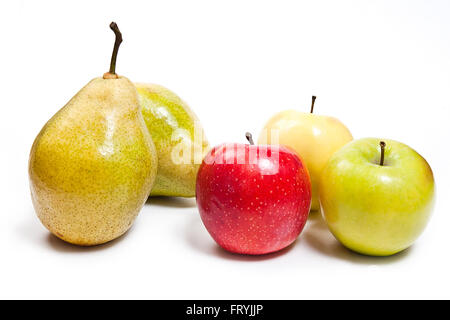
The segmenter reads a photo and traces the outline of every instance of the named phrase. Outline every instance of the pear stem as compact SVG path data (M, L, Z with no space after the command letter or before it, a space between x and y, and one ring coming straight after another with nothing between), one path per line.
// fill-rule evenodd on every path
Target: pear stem
M315 101L317 97L316 96L312 96L312 100L310 112L311 114L313 113Z
M115 22L111 22L110 27L113 32L114 30L115 36L115 41L112 55L111 60L109 72L110 74L115 75L116 62L118 51L123 39L122 40L122 35L116 23Z
M250 145L254 145L254 140L253 142L252 134L248 132L245 134L246 138L250 144Z
M383 141L381 141L380 144L381 150L380 165L381 166L385 165L384 164L384 160L385 150L386 143Z

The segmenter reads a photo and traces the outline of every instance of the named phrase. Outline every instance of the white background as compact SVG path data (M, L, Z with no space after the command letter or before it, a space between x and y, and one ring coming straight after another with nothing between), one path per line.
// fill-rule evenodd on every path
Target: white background
M1 101L0 150L0 298L334 298L450 298L449 202L450 80L450 1L210 1L148 1L2 1L0 7L0 97ZM228 254L217 247L202 225L193 199L154 199L144 207L131 231L116 242L93 248L79 248L62 242L49 234L37 219L30 200L27 168L28 154L34 138L47 120L93 77L100 76L107 71L114 38L108 27L111 20L118 22L124 37L118 59L117 72L133 80L161 84L173 90L189 103L201 120L211 144L245 141L244 132L251 131L257 134L269 117L280 110L291 108L308 111L312 94L318 95L315 113L336 116L349 127L355 138L371 136L395 139L410 145L425 157L433 168L437 185L437 199L433 217L425 232L410 250L389 258L364 257L347 251L328 232L318 216L312 220L294 245L280 253L262 257L247 257Z

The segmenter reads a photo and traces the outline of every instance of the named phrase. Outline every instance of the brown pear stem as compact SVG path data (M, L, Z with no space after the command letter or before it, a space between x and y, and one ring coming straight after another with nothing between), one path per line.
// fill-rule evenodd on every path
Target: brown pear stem
M383 141L381 141L380 144L381 149L380 166L383 166L384 164L385 149L386 143Z
M115 22L111 22L110 26L111 30L113 30L115 34L115 41L112 55L111 60L109 72L110 74L115 75L116 62L117 58L118 51L123 39L122 40L122 35L116 23Z
M310 112L311 114L313 113L315 101L317 97L316 96L312 96L312 100Z
M254 145L254 140L253 142L252 134L248 132L245 134L246 138L250 144L250 145Z

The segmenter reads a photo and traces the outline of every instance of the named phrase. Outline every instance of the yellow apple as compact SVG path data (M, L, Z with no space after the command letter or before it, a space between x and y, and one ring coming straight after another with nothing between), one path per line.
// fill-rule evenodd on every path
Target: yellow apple
M258 140L258 144L278 144L285 145L295 150L301 157L305 161L310 174L312 185L312 199L311 210L315 211L319 210L318 187L321 173L331 156L344 145L354 139L346 126L337 119L332 117L313 114L315 95L313 97L310 113L301 112L296 110L289 110L283 111L275 115L268 121L260 135Z

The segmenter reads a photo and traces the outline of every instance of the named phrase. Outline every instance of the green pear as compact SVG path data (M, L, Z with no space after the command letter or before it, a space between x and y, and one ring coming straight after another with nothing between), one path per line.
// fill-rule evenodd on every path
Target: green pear
M194 197L197 173L200 165L209 148L205 135L198 119L188 105L174 93L160 85L138 83L136 85L140 100L142 113L146 124L155 144L158 156L158 170L154 187L151 192L151 196L167 196Z
M84 87L58 112L48 121L35 140L31 150L29 162L29 175L32 199L37 215L45 227L56 236L70 243L86 246L102 244L119 237L128 230L146 201L155 180L157 167L157 156L154 144L146 128L141 112L137 92L133 83L126 78L115 74L115 62L119 46L122 40L120 32L116 24L112 22L111 26L116 36L110 71L101 78L95 78Z

